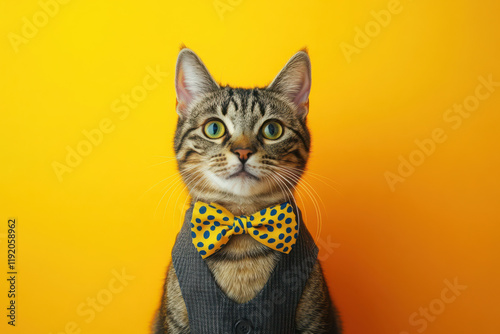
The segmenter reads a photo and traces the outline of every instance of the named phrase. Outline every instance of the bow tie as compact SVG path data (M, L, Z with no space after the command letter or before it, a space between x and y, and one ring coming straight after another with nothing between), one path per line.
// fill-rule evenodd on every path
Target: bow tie
M221 249L230 239L233 235L248 234L256 240L270 248L288 254L294 246L298 235L298 224L291 205L287 202L264 209L249 216L235 216L225 208L215 203L208 204L201 202L196 202L193 210L191 222L191 233L193 243L202 257L206 258Z

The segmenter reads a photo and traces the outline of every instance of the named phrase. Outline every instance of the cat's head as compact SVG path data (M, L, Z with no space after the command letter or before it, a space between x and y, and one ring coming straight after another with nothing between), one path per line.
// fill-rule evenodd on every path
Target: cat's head
M308 99L311 86L311 68L308 54L304 51L297 52L283 68L269 86L262 88L244 89L218 85L212 77L199 57L191 50L185 48L180 51L177 61L175 83L176 88L178 121L174 144L179 170L193 198L208 198L213 201L223 201L231 200L243 202L250 198L272 202L288 199L303 172L307 162L310 148L310 137L306 124L306 118L308 111Z

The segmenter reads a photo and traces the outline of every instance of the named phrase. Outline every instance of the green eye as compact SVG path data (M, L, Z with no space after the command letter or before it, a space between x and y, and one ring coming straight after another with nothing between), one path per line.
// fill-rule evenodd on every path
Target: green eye
M283 130L281 124L275 121L270 121L266 123L265 123L263 127L262 128L262 134L266 139L275 140L281 137Z
M221 137L225 134L225 127L223 123L219 121L214 120L207 123L204 128L204 132L206 136L212 139L217 139Z

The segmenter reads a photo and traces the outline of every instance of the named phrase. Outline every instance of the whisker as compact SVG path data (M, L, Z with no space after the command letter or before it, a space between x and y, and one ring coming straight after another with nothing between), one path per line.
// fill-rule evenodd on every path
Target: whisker
M168 207L168 205L172 196L176 191L179 186L182 186L183 183L182 182L176 186L171 192L167 201L165 207L163 214L162 221L164 221L165 214ZM184 185L181 189L181 192L186 188L188 184L189 184L193 181L196 176L197 175L191 174L193 175L187 175L186 177L186 181L184 181Z
M189 189L189 186L195 181L196 181L192 187L193 188L195 188L201 181L205 181L205 178L204 178L202 173L199 174L202 176L200 176L198 180L197 180L193 177L194 178L190 181L185 183L187 184L185 186L181 191L181 192L185 190L186 188ZM189 197L189 192L188 190L188 195L185 199L183 205L180 210L180 221L182 224L182 216L183 208L184 208ZM174 205L174 208L177 208L177 204L180 197L179 195ZM175 220L175 211L173 211L172 218L173 219ZM204 171L206 169L204 169L200 171ZM168 206L168 201L167 204Z
M291 187L292 191L294 189L294 185L288 180L287 180L277 173L275 174L274 175L276 180L283 184L285 186L286 186L285 181L289 183ZM292 197L294 203L296 207L298 207L295 197L292 193L287 187L288 190ZM304 204L301 197L300 197L302 204L303 206ZM304 220L306 218L305 214L304 216ZM305 211L305 206L304 209Z
M318 228L316 232L316 239L320 237L322 226L322 222L323 222L322 218L321 209L319 204L315 196L315 194L319 197L320 201L325 208L324 204L319 196L312 186L308 184L306 180L301 180L299 176L292 172L287 170L281 166L275 166L274 170L279 170L290 178L296 181L298 185L303 188L313 204L318 221ZM279 172L276 173L279 175Z
M168 158L174 158L175 160L176 156L168 156L154 155L156 156L151 156L153 157Z
M303 187L307 194L311 200L314 206L318 220L317 238L320 236L322 227L322 218L321 209L319 204L315 196L313 195L315 194L318 196L320 201L323 205L325 208L324 204L319 196L312 186L311 186L304 180L300 180L303 181L299 183L299 186ZM285 170L286 169L281 169L283 173L292 178L294 178L298 179L298 177L294 174ZM309 189L310 187L312 191ZM312 193L313 190L314 194Z
M139 200L142 199L145 194L154 188L154 187L163 182L166 180L179 175L177 171L175 173L163 179L152 186L148 189L138 198ZM191 166L189 170L195 168L195 166ZM182 175L182 172L180 172L180 175Z
M147 167L148 168L149 168L163 164L171 162L174 162L178 160L176 158L172 158L167 160L166 160L162 162L156 163Z
M302 204L304 208L304 218L303 220L301 216L296 217L298 218L297 224L298 222L299 226L299 227L305 219L307 219L306 209L303 202L302 198L299 194ZM280 175L278 174L274 174L274 178L279 182L286 186L285 181L288 181ZM293 202L296 208L298 208L297 202L295 198L295 197L289 189L289 191L293 200ZM292 183L290 183L292 191L294 188L294 187Z
M155 209L154 215L155 217L158 209L158 208L163 200L163 199L169 191L172 186L180 182L182 182L182 178L180 176L179 178L173 181L173 183L171 182L165 187L162 190L167 188L168 186L168 190L164 192L164 193L160 199L160 200L157 205Z
M175 176L180 176L179 178L173 181L170 181L162 190L162 191L168 187L168 188L164 193L157 205L156 207L154 216L156 216L156 213L163 199L170 190L171 188L175 186L174 190L175 189L179 186L179 183L182 184L182 178L184 175L188 179L189 179L189 175L185 175L194 168L193 166L193 168L189 168L185 170L184 170L178 174L175 174Z
M303 172L305 176L310 176L315 179L329 187L336 191L337 193L342 194L341 191L336 188L332 185L333 184L336 186L340 187L339 183L323 175L312 172L310 168L307 168L304 170L295 167L289 166L280 166L278 167L286 168L292 170ZM333 183L332 184L327 183L329 182Z

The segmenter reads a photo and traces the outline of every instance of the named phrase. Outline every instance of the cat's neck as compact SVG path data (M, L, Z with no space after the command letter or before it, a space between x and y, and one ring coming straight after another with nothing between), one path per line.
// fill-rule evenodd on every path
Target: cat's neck
M285 202L293 202L293 198L291 198L282 194L271 194L271 195L255 197L228 196L214 195L208 195L196 198L196 201L201 201L207 203L213 202L219 204L235 215L249 215L268 207ZM193 204L195 200L192 198L191 200Z

